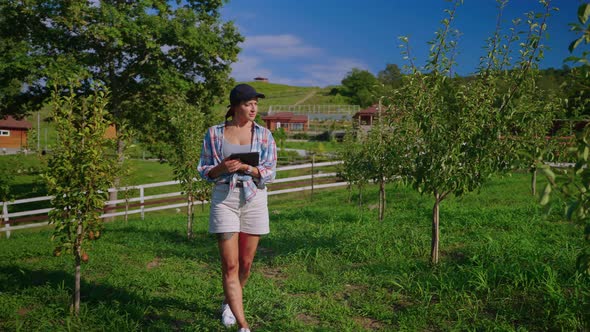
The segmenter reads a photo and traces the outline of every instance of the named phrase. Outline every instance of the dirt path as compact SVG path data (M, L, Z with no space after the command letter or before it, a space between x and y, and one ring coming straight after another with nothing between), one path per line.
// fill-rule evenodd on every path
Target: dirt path
M312 97L316 94L318 90L313 90L301 99L297 101L294 105L298 105L301 104L307 100Z

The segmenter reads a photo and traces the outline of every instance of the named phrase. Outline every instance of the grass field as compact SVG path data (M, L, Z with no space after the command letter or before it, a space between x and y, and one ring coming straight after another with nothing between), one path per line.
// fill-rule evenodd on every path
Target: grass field
M369 187L365 194L366 202L360 210L356 201L347 204L347 190L320 191L309 202L309 194L270 196L269 201L271 216L271 234L262 238L250 281L245 291L246 313L254 331L538 331L550 330L583 331L582 318L590 296L590 281L575 275L575 259L582 242L580 228L553 215L545 216L528 192L528 175L517 174L511 177L494 179L480 193L443 202L441 213L441 263L433 269L429 264L431 198L419 195L407 188L390 186L385 221L377 222L377 188ZM82 303L81 314L77 319L69 314L70 291L73 284L73 263L70 257L51 257L50 231L15 231L11 238L0 241L0 330L43 331L79 330L84 331L224 331L217 316L222 294L218 257L214 238L206 233L206 214L197 215L196 239L185 240L185 221L181 213L108 223L100 240L91 243L89 263L83 266Z
M310 151L318 151L335 153L338 149L342 147L343 143L328 141L285 141L284 146L286 148L307 150Z
M259 100L259 112L266 113L271 105L293 105L304 100L303 104L348 104L347 100L343 97L339 98L329 95L329 90L323 89L316 87L304 87L292 86L267 82L239 82L246 83L252 86L258 91L264 94L266 98ZM219 105L216 105L214 109L216 113L225 114L227 101ZM310 93L312 98L305 99Z

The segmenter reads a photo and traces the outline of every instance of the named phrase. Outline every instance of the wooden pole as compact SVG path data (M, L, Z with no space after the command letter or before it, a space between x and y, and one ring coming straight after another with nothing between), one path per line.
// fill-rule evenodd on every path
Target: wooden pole
M312 154L311 172L311 193L310 200L313 201L314 185L314 171L315 157L315 153Z

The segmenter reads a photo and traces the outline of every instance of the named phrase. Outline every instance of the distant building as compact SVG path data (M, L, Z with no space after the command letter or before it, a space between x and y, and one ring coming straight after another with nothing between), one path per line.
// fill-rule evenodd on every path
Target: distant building
M283 128L287 132L303 131L307 131L309 127L309 121L307 115L296 115L291 112L281 112L267 115L262 117L266 124L266 126L269 130L273 131L279 128Z
M0 119L0 148L9 149L27 149L27 133L32 127L31 123L25 120L17 120L11 116L7 116Z
M365 109L359 111L353 115L353 119L357 121L359 126L372 126L374 122L378 117L378 106L379 105L375 104Z
M269 82L269 79L265 77L255 77L254 79L255 81L264 82Z

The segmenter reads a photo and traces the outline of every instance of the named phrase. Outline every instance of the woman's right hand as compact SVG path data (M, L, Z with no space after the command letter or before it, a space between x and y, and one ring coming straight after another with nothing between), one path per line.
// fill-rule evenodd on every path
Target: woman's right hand
M240 160L236 159L232 159L224 158L219 165L220 165L222 173L233 173L242 170L243 166L242 162Z

